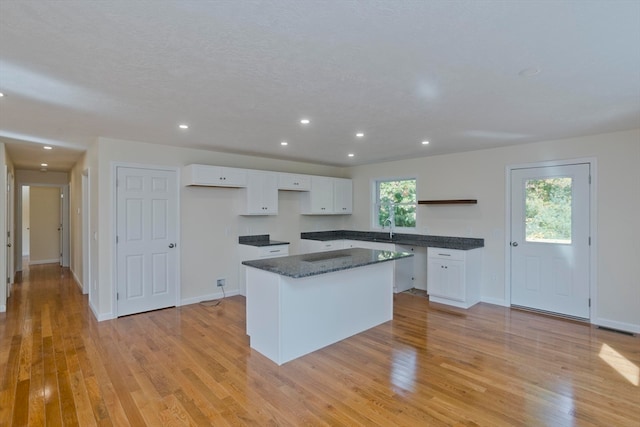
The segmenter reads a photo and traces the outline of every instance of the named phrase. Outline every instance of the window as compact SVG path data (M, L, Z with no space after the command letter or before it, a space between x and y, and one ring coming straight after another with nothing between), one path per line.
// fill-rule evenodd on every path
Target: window
M416 189L416 178L401 179L375 180L375 196L373 205L373 228L379 228L388 227L391 223L394 228L416 228L416 210L417 206Z
M557 177L559 178L533 179L526 181L526 192L525 209L526 213L525 228L527 242L571 244L572 238L571 234L572 222L572 178L568 177Z

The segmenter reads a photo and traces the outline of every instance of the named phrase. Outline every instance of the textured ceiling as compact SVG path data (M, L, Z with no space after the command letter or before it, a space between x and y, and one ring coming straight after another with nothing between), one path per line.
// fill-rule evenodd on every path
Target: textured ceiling
M0 1L0 91L7 95L0 99L0 137L4 137L12 157L20 157L20 140L50 143L76 156L99 136L321 163L341 166L448 153L635 128L640 126L640 1L349 1L345 0L203 1ZM32 157L15 162L20 167L38 167L40 160ZM519 76L520 70L537 66L542 72L529 77ZM298 119L310 117L311 125L301 126ZM191 126L186 132L176 128L183 121ZM365 133L365 138L355 138L357 130ZM427 147L420 144L424 138L432 141Z

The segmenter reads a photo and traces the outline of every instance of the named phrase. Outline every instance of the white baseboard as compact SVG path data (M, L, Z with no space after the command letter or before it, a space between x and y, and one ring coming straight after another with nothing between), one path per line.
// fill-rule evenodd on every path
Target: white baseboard
M87 294L89 292L84 292L84 288L83 285L73 269L70 269L73 278L79 288L83 294Z
M481 297L481 302L496 305L505 307L509 307L509 304L503 299L485 297Z
M90 301L89 305L92 312L97 321L99 322L113 319L114 317L112 312L108 313L98 314L98 313L94 306Z
M597 318L592 319L592 324L618 330L623 331L634 333L640 333L640 325L623 322L616 321L607 319Z
M59 264L60 260L58 259L50 259L48 260L31 260L29 261L29 265L50 264L55 263Z
M5 305L0 305L0 312L6 312L7 308L7 306Z
M180 306L188 305L193 304L199 303L204 301L221 299L224 296L222 292L216 292L218 293L209 294L196 297L185 298L180 301ZM232 291L225 291L226 298L227 297L239 295L239 290Z

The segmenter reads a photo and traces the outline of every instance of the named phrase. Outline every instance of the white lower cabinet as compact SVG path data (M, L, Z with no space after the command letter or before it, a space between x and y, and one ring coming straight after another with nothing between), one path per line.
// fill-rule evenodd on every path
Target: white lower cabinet
M321 241L316 240L302 239L300 247L302 253L324 252L328 251L344 249L345 248L343 240L339 240Z
M468 308L480 301L481 257L481 249L465 250L458 250L430 247L427 251L427 275L428 293L431 301L463 308Z
M289 244L266 246L257 247L255 246L241 244L239 247L239 256L240 262L244 261L260 259L272 258L288 256L289 254ZM239 293L244 296L246 296L246 266L240 263L238 276L239 288Z
M398 245L392 243L349 240L344 240L344 248L360 248L380 250L400 252L409 252L415 255L412 257L402 258L394 261L394 293L403 292L412 288L416 287L416 270L425 265L424 256L420 257L420 252L417 248Z

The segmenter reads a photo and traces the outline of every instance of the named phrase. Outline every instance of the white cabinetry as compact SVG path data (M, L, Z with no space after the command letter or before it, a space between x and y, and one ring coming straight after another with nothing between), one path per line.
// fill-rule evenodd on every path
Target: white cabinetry
M302 194L301 207L301 214L333 214L333 205L334 201L333 190L333 180L331 177L311 176L311 191Z
M247 184L247 171L243 169L204 165L192 164L183 168L183 174L182 178L184 185L193 186L210 186L233 187L245 187Z
M344 249L345 248L343 240L339 240L321 241L316 240L302 239L301 242L301 249L303 253L324 252L328 251Z
M278 190L303 191L309 191L311 188L311 175L306 175L287 173L278 173Z
M351 214L352 212L353 199L352 190L352 180L349 179L333 178L334 204L334 213L339 214Z
M278 212L278 188L277 175L271 172L255 171L251 170L247 172L247 185L244 191L244 197L241 210L241 215L276 215Z
M416 278L416 267L423 266L426 264L425 256L420 257L420 252L411 247L402 246L391 243L352 240L344 240L344 248L361 248L390 251L414 253L414 257L401 258L394 261L394 292L396 293L405 291L412 288L416 287L415 276Z
M241 244L239 247L239 256L240 262L245 261L259 259L273 258L287 256L289 255L289 244L266 246L259 247ZM240 263L239 272L239 293L242 295L246 295L246 266Z
M429 247L427 253L427 260L428 292L431 301L463 308L468 308L480 301L481 253L480 249L466 250L458 250Z
M345 179L316 176L311 176L311 191L302 194L301 205L301 213L309 215L352 214L352 181L349 179Z

